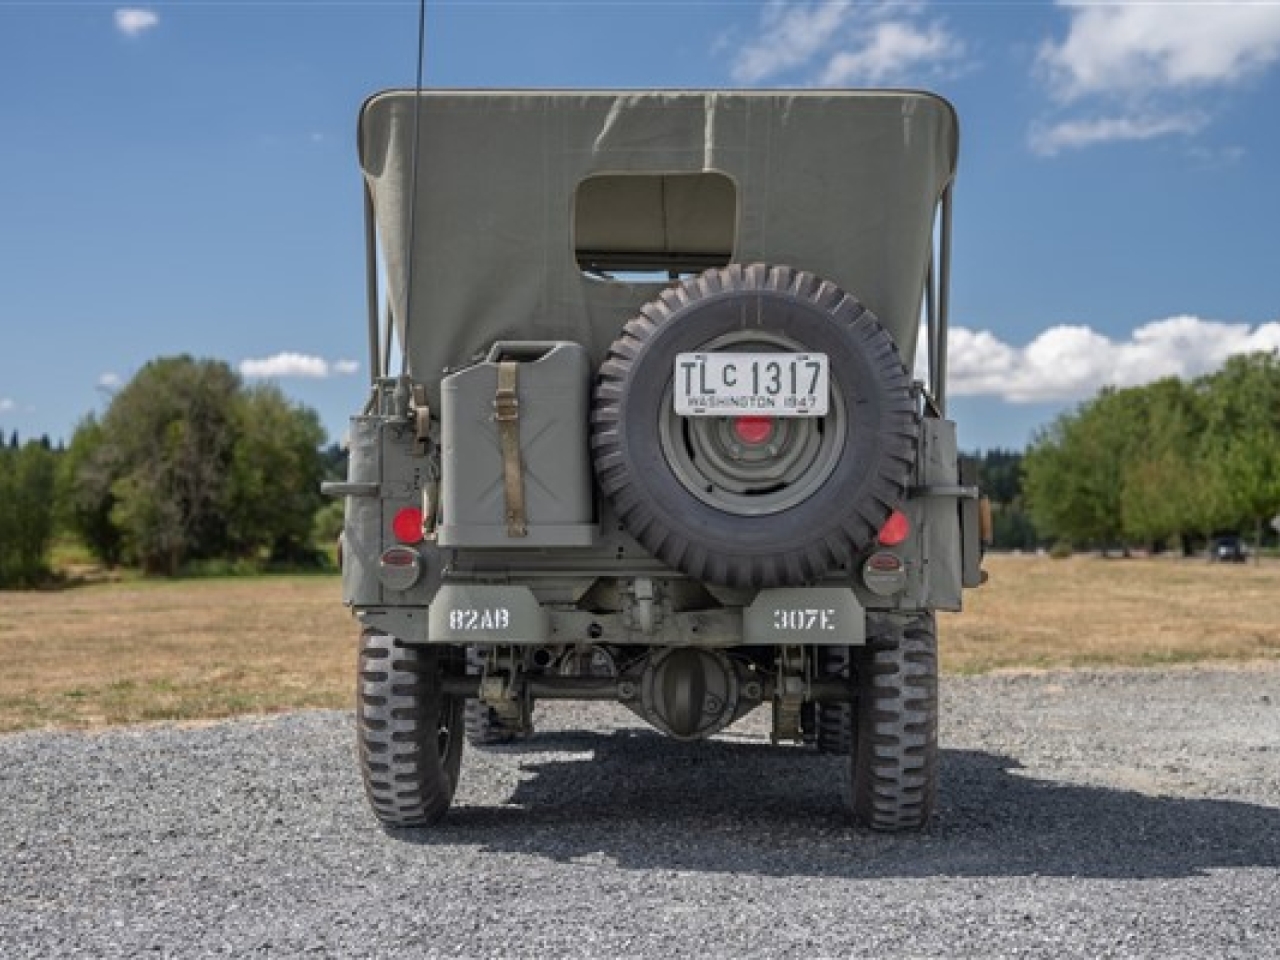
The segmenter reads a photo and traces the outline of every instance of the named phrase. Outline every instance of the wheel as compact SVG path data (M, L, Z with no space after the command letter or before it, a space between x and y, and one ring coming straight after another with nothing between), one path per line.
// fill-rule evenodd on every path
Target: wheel
M901 499L915 456L918 428L908 374L890 334L854 297L813 275L787 267L755 264L708 271L664 292L627 324L601 367L592 410L592 450L597 477L624 527L657 558L701 581L749 588L812 582L869 544ZM830 380L829 413L822 417L713 417L681 417L674 412L674 370L679 353L710 352L817 352L828 356Z
M376 816L385 826L400 828L432 825L441 819L451 804L459 774L463 744L463 698L443 693L441 678L446 651L434 647L405 644L391 636L367 630L361 635L357 692L359 759L368 800Z
M847 755L852 752L854 733L854 717L852 704L845 702L814 703L816 732L815 743L820 753ZM821 675L850 678L850 647L818 647L817 652L818 670Z
M477 700L467 700L465 710L465 731L467 740L472 746L481 747L508 744L527 739L532 733L532 720L528 718L524 728L501 716L496 710L484 703Z
M854 747L851 760L853 814L860 822L878 831L921 830L932 816L937 790L937 727L938 709L936 625L933 612L908 620L886 616L869 616L866 646L854 650L854 671L857 700L854 724Z

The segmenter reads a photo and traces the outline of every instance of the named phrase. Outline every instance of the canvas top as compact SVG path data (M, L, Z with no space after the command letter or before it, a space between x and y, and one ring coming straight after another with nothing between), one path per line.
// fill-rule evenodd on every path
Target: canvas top
M809 270L840 285L874 311L896 339L909 367L914 356L937 202L954 175L958 146L956 114L945 100L923 92L886 91L405 91L377 93L362 109L359 130L360 161L373 202L391 307L400 334L406 312L415 105L420 114L409 350L411 371L434 393L439 371L464 364L498 340L570 340L583 344L597 364L626 321L661 290L663 281L630 282L590 275L631 266L691 270L720 262L770 262Z

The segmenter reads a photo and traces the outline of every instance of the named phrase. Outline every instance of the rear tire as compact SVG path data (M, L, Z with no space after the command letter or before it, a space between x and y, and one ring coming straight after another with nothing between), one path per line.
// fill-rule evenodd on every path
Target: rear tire
M858 821L878 831L919 830L926 826L934 810L937 788L937 730L938 708L936 625L933 612L908 620L887 616L869 616L867 643L853 654L857 699L851 768L853 812Z
M439 821L451 805L459 774L463 744L463 698L443 693L442 681L445 652L439 648L405 644L393 636L367 630L361 635L357 695L359 760L369 803L382 825L394 828L429 826Z
M819 752L828 754L847 755L853 751L854 725L853 705L847 702L824 702L815 704L816 745ZM819 674L824 677L837 676L848 680L851 668L851 653L849 647L818 647L817 652Z

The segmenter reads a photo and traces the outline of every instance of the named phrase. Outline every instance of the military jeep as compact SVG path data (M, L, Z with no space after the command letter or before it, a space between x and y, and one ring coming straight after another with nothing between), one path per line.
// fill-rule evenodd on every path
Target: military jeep
M371 397L351 422L349 478L327 490L347 498L342 547L343 597L361 623L358 688L359 757L371 807L388 827L426 826L441 820L454 796L464 741L481 744L529 736L538 700L580 699L617 701L670 738L709 738L760 706L771 709L773 738L849 754L847 793L854 816L876 830L918 829L929 821L937 784L937 610L959 610L963 588L979 584L982 537L977 488L958 461L954 425L944 417L951 194L959 133L951 105L929 93L844 91L405 91L375 94L360 113L359 148L365 188ZM919 347L928 383L912 380Z

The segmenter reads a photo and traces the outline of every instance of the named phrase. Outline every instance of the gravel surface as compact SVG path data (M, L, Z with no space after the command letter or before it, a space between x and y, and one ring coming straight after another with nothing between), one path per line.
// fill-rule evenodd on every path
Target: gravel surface
M842 760L769 745L762 712L711 743L682 744L662 739L618 707L586 704L540 704L538 736L523 748L467 752L457 803L444 828L390 836L373 825L356 775L350 715L314 712L188 728L134 728L93 734L27 733L0 738L0 958L144 956L525 957L1280 957L1280 664L1232 669L1015 675L943 681L942 788L937 824L920 836L880 836L849 827L841 806Z

